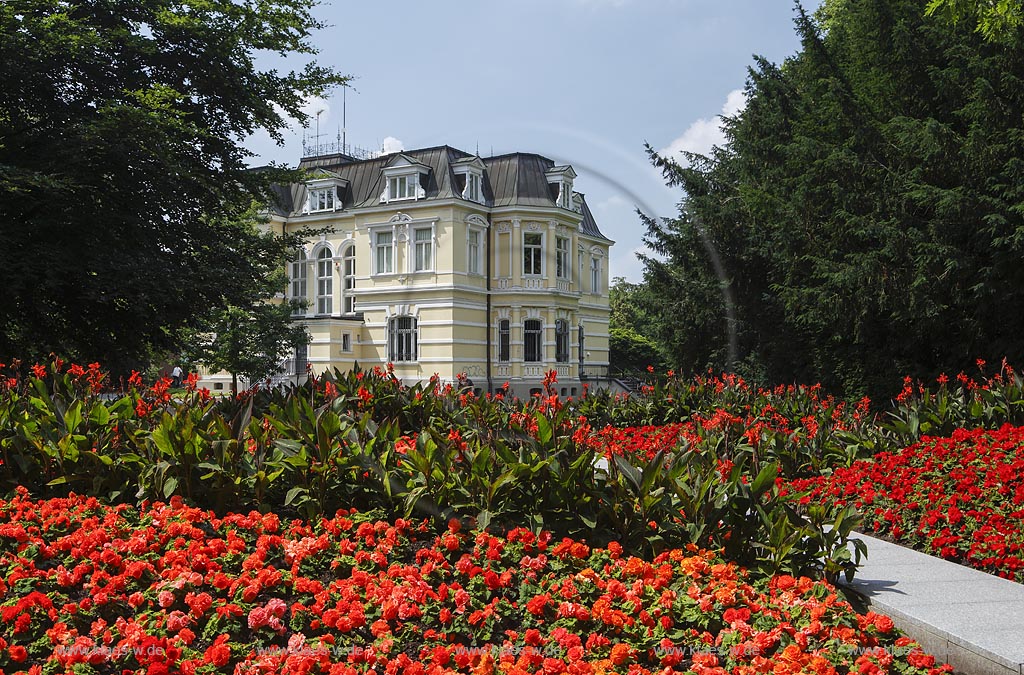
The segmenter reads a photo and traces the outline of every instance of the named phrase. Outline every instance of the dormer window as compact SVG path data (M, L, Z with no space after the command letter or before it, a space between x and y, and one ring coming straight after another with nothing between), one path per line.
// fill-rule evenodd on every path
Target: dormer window
M388 195L387 200L415 199L417 197L418 179L418 175L412 175L406 176L405 175L390 178L388 184Z
M570 182L562 181L559 193L559 198L558 202L560 207L568 209L572 209L572 183Z
M485 166L481 158L473 156L460 159L452 164L456 179L455 190L462 198L477 203L484 202L483 189L483 173Z
M558 207L570 210L574 210L573 188L573 181L577 175L571 166L565 165L553 167L546 172L546 175L551 193L551 197Z
M321 188L310 188L308 195L308 212L335 210L336 198L336 188L332 186Z
M412 200L425 198L426 193L423 187L424 179L429 173L429 167L402 153L398 153L382 171L385 181L385 188L380 198L380 202L387 202L403 200Z
M324 170L318 170L310 175L306 183L306 200L304 212L309 213L323 212L339 210L343 208L343 197L348 181L331 172Z

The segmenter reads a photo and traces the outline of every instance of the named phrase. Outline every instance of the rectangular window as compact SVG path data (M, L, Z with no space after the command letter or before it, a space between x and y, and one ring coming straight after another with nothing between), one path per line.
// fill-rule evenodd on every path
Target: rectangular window
M304 342L295 345L294 351L293 374L297 376L302 376L306 374L308 362L308 344Z
M475 202L481 201L480 178L477 174L469 173L467 176L467 185L465 194L465 198Z
M506 362L510 361L510 319L501 319L498 324L498 331L499 335L498 346L498 362Z
M309 190L308 203L308 211L314 211L333 210L335 206L336 189L333 186L328 188L318 188Z
M290 300L306 303L307 299L307 261L305 255L299 251L297 260L291 262L291 275ZM304 315L306 311L305 306L296 306L293 310L293 315Z
M317 287L316 310L317 314L324 315L328 315L332 313L333 309L333 261L329 249L323 248L317 258Z
M563 319L558 319L555 324L556 342L556 361L562 363L567 363L569 360L569 326L567 321Z
M375 273L380 274L393 273L394 269L393 261L393 233L389 232L377 232L375 238Z
M524 322L524 362L539 362L543 360L542 353L543 355L542 342L543 330L541 321L536 319L529 319Z
M419 228L414 230L415 258L415 271L424 271L432 269L432 228Z
M467 233L467 271L471 274L480 274L480 231L471 229Z
M556 277L560 279L569 279L571 267L570 264L570 239L562 237L556 237Z
M355 282L355 245L349 245L345 250L343 254L343 269L344 273L343 282L344 297L343 302L343 311L347 314L351 314L355 312L355 300L354 296Z
M542 250L543 235L538 233L525 233L523 236L523 274L538 276L542 274Z
M350 333L342 333L342 343L341 350L344 352L352 352L352 342Z
M418 180L418 176L414 175L390 177L388 185L388 200L411 199L416 198L417 194Z
M602 290L602 280L601 259L597 257L592 258L591 271L592 275L591 284L591 289L593 293L600 293Z
M406 316L392 318L389 323L390 333L389 360L396 362L408 362L417 360L417 349L416 318Z

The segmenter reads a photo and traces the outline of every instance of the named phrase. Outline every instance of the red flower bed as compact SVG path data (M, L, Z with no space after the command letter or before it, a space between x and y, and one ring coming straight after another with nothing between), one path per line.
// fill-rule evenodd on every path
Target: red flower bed
M864 513L866 527L920 550L1024 583L1024 428L1005 425L998 430L959 430L945 438L922 437L921 441L895 453L880 453L871 461L859 461L849 468L837 468L832 476L791 482L789 490L811 490L810 499L854 504Z
M0 615L0 666L5 672L214 673L373 673L383 675L470 672L480 675L534 673L584 675L692 672L709 675L801 672L924 675L948 672L907 638L898 636L889 618L873 614L857 615L827 584L783 576L750 584L743 570L698 550L670 550L649 561L625 556L616 544L599 550L569 539L557 543L519 528L502 537L461 532L456 522L440 535L410 521L376 522L359 514L341 513L314 526L298 521L283 524L275 514L229 515L223 518L182 504L108 507L82 497L35 502L23 491L10 502L0 502Z
M592 446L603 450L607 456L616 455L641 458L649 462L659 451L671 449L684 439L690 442L699 442L700 438L694 431L692 423L676 423L667 425L617 428L608 425L588 441Z

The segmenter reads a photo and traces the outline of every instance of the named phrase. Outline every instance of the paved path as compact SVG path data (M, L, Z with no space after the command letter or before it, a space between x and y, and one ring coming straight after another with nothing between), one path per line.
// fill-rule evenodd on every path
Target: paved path
M926 651L953 665L957 672L967 675L1024 675L1024 585L1013 582L865 535L857 535L867 543L869 556L850 586L867 597L873 611L890 616L899 628L922 644Z

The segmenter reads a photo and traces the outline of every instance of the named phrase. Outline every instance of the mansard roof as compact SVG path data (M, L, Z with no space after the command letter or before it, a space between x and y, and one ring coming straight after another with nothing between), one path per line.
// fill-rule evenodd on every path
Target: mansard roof
M551 159L532 153L511 153L492 157L480 158L447 145L430 148L402 151L362 160L339 154L302 158L299 168L310 170L325 170L348 182L341 199L345 209L377 206L385 189L384 169L405 165L429 168L424 186L426 200L461 198L457 188L455 168L467 164L482 165L484 173L483 188L484 205L488 207L524 206L529 207L557 207L546 175L553 170L573 172L567 165L556 166ZM586 202L583 198L581 232L587 236L608 240L598 227ZM300 208L302 185L279 190L282 210Z

